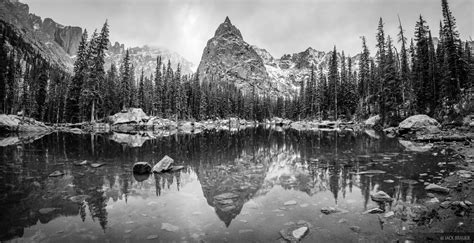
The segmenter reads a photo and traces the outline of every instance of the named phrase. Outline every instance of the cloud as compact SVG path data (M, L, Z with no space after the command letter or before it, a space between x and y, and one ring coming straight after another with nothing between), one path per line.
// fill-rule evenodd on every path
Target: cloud
M43 17L51 17L62 24L86 27L91 32L95 28L100 28L107 17L111 26L110 41L118 41L128 46L146 45L166 47L179 53L197 65L207 42L213 35L217 27L228 16L241 31L245 40L250 43L266 49L276 57L289 53L299 52L310 46L316 49L326 51L331 50L334 45L352 55L359 53L361 49L360 36L366 36L370 48L375 48L375 35L379 17L382 17L385 23L385 32L395 39L398 25L397 14L399 14L409 39L413 36L415 23L420 13L426 19L434 37L438 35L439 22L442 18L440 1L430 0L404 0L400 1L382 0L344 0L340 1L324 0L160 0L23 0L30 5L30 10ZM450 7L456 19L461 38L466 39L474 35L472 12L474 7L474 0L450 0Z

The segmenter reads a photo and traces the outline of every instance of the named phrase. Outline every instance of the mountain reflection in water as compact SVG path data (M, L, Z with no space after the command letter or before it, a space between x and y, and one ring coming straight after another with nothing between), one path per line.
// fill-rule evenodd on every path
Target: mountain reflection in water
M201 237L206 234L228 232L229 237L238 237L237 229L232 230L231 224L239 217L247 216L249 225L260 217L271 220L275 213L290 218L292 213L282 208L284 200L296 197L306 209L314 213L319 211L321 207L337 205L356 212L363 212L371 204L370 193L376 190L383 190L399 201L414 203L425 196L422 181L436 181L439 175L448 174L451 168L437 164L448 159L427 153L407 152L397 140L384 137L374 138L364 133L342 132L299 132L291 130L279 131L258 127L232 132L225 131L180 135L140 141L141 147L129 146L116 142L118 135L78 135L58 133L48 135L28 144L0 147L1 162L0 167L0 240L7 240L19 237L36 240L52 237L56 240L67 239L99 240L103 237L121 239L122 235L133 234L129 238L152 234L150 229L154 228L155 234L164 222L173 222L181 236ZM145 161L155 164L165 155L174 158L176 164L187 166L184 170L175 173L157 174L142 178L134 178L130 169L134 162ZM85 160L89 163L104 163L100 168L76 164ZM356 173L368 170L381 170L387 173L360 175ZM48 176L55 171L64 171L64 176L54 177ZM217 217L224 224L219 226L216 222ZM121 141L134 138L126 138L121 134ZM421 179L422 172L429 174Z

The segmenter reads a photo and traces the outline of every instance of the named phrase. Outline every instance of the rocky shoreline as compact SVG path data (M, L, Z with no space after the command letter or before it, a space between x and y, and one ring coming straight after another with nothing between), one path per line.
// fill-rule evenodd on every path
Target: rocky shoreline
M278 127L282 129L291 128L299 131L320 130L362 130L363 124L352 121L348 122L334 121L313 121L309 120L303 121L293 121L276 117L262 121L253 121L237 118L219 119L199 121L179 121L152 116L147 116L140 108L131 108L126 111L121 112L100 121L96 122L46 124L33 119L14 115L0 115L0 131L7 133L27 133L32 132L36 133L67 132L78 134L89 133L109 133L113 132L126 133L134 133L145 132L154 134L159 137L160 134L191 133L198 133L208 130L229 130L233 131L261 125Z

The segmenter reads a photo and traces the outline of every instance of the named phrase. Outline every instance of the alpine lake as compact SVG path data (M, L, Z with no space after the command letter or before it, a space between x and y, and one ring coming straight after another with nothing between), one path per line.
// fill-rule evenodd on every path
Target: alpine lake
M387 212L399 213L399 208L414 208L429 197L423 187L428 183L436 183L455 169L454 160L447 150L410 151L397 139L370 132L336 131L299 131L258 126L241 130L221 131L206 131L196 134L176 134L148 140L139 134L86 134L52 133L30 141L0 147L0 241L25 242L276 242L286 241L284 235L304 226L301 242L351 242L364 241L377 242L392 241L403 237L403 231L409 227L405 221L391 221ZM134 175L131 168L135 162L144 161L155 164L166 155L174 159L174 165L181 165L185 168L176 172ZM370 194L382 190L393 198L392 202L381 205L371 200ZM382 208L385 213L373 214L366 212L374 208Z

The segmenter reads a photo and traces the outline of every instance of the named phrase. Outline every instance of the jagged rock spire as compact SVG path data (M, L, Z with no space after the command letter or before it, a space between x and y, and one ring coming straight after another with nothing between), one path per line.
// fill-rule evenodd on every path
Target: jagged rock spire
M228 16L227 16L222 24L220 24L215 33L215 37L221 37L219 36L226 37L236 37L242 39L242 36L240 31L233 25L232 24Z

